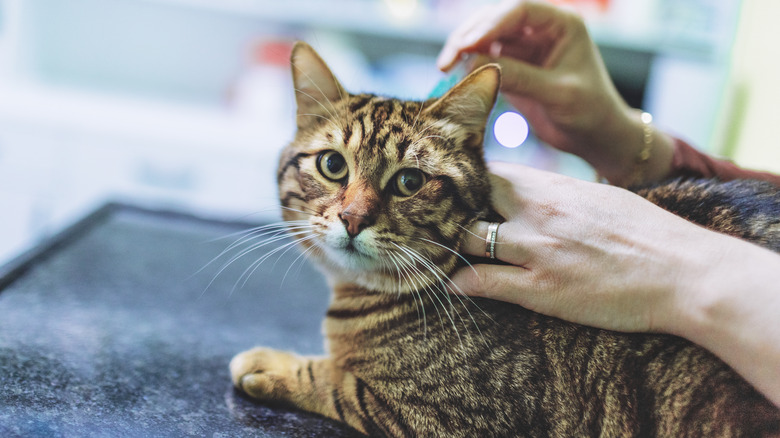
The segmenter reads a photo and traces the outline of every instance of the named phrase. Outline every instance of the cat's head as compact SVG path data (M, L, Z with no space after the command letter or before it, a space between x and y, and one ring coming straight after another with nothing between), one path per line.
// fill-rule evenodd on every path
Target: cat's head
M292 234L336 283L349 282L378 291L401 292L436 285L459 265L458 251L466 229L489 210L490 191L482 147L485 124L497 96L500 80L500 69L492 64L476 70L440 98L422 102L401 100L366 94L349 94L340 84L320 57L306 43L298 43L294 48L291 59L297 106L297 132L295 138L282 152L278 173L279 191L285 219Z

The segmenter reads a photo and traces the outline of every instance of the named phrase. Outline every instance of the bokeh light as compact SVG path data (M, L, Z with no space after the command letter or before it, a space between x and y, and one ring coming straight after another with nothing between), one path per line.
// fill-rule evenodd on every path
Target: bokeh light
M500 145L509 148L516 148L525 142L529 134L529 125L523 116L516 112L508 111L498 116L494 124L494 134L497 141Z

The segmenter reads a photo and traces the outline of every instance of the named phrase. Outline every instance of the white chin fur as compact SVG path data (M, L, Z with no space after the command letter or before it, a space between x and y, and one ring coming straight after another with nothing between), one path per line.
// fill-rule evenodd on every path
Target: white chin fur
M359 234L352 242L353 249L347 249L350 242L349 238L345 230L334 227L324 234L323 239L316 243L320 250L316 260L324 273L332 284L355 284L377 292L396 293L406 293L411 291L409 282L400 280L398 273L393 270L393 266L387 255L382 254L371 230L366 230Z

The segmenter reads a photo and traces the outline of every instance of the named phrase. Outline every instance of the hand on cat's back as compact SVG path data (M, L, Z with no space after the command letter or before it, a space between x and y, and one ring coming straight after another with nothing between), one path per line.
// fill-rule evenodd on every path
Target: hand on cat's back
M507 220L499 225L496 242L496 258L509 264L481 264L459 269L451 280L463 293L515 303L534 311L585 325L625 332L663 332L685 337L710 349L767 392L776 404L780 404L780 387L770 389L780 352L754 345L768 356L765 361L731 337L737 332L773 333L772 339L780 339L779 328L771 315L776 294L768 285L779 284L780 260L780 256L756 245L723 234L737 234L709 223L704 225L722 232L712 232L682 218L687 212L676 211L672 214L636 194L617 187L583 181L514 164L491 163L492 207ZM477 221L465 242L461 252L481 256L485 254L488 222ZM663 188L643 195L662 206ZM729 294L751 293L753 299L736 301ZM675 197L685 192L675 185ZM716 333L712 325L722 327L723 333ZM759 375L750 379L755 370Z

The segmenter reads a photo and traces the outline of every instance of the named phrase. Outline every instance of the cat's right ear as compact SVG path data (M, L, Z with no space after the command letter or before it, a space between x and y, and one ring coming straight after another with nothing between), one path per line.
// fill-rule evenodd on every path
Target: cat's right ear
M486 123L497 98L501 80L501 68L496 64L487 64L475 70L451 89L443 96L432 104L426 111L434 116L455 122L462 127L466 136L465 145L475 147L481 147Z
M298 41L294 46L291 56L291 66L297 106L297 124L299 128L307 127L321 117L332 118L334 113L334 104L347 96L347 93L322 59L309 44Z

